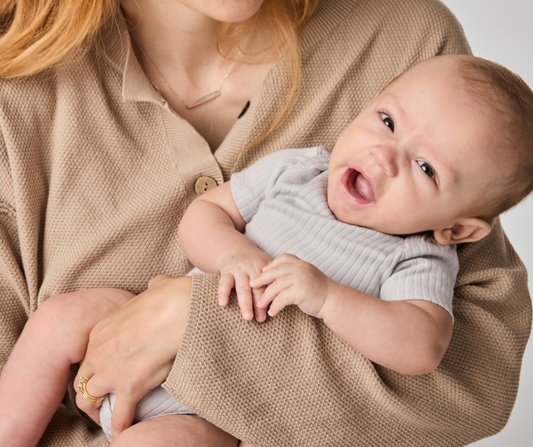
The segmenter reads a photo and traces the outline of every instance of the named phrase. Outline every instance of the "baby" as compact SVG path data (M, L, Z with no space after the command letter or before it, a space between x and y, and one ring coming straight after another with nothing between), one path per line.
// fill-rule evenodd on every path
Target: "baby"
M263 321L288 305L296 305L306 314L321 319L335 333L370 360L404 374L427 374L439 365L452 335L452 303L454 283L459 268L455 244L478 241L490 232L489 220L518 203L533 190L533 93L522 80L499 65L469 56L442 56L422 62L395 79L361 113L341 135L331 153L323 147L283 150L265 157L224 184L194 200L179 226L180 241L191 262L201 270L220 274L219 301L224 306L234 288L244 319ZM0 381L0 439L10 439L10 446L35 445L64 395L72 363L82 361L91 327L133 296L127 292L113 289L69 293L46 301L30 319L14 349ZM137 405L136 422L159 416L152 408L165 408L161 415L193 414L157 387ZM72 326L72 336L56 339L44 329L51 320ZM107 397L101 411L102 426L110 439L110 419L113 395ZM55 367L40 368L39 388L28 378L42 359ZM91 400L86 380L80 380L79 391ZM33 342L38 335L45 339L38 351ZM32 424L28 424L28 408L32 409ZM174 445L170 435L165 445Z

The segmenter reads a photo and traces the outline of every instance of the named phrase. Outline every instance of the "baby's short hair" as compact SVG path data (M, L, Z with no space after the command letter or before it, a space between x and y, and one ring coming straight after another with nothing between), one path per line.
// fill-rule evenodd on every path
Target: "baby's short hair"
M495 141L502 144L502 148L494 148L501 150L512 159L513 167L512 177L501 181L488 191L483 191L482 197L477 197L474 201L472 217L477 217L488 220L493 218L515 206L533 191L533 91L519 76L501 65L481 58L470 56L457 56L459 74L466 82L466 91L470 93L492 114L491 118L494 124L494 129L502 132Z

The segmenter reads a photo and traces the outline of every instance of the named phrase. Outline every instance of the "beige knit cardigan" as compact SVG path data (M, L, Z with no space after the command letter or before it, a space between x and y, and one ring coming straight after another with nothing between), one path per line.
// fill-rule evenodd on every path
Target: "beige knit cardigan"
M287 66L282 62L272 69L248 110L213 154L204 139L184 120L172 112L145 77L132 52L124 20L118 16L106 26L97 45L88 52L25 81L0 81L0 361L3 366L28 317L43 301L54 294L93 287L117 287L140 293L156 274L182 275L191 267L181 249L176 230L185 207L195 198L194 182L204 175L223 183L233 168L240 169L268 153L283 148L322 144L332 147L339 134L385 84L416 62L437 54L470 52L462 30L454 17L438 0L323 0L301 35L303 58L302 91L294 108L282 126L265 141L244 154L238 152L265 130L288 86ZM461 268L454 302L455 324L451 344L440 367L434 372L417 378L398 374L370 362L330 332L322 322L291 308L262 324L243 321L234 305L221 309L216 302L217 275L195 276L188 324L174 366L164 387L180 402L232 434L257 446L461 446L500 431L508 419L517 391L521 360L531 328L531 306L524 267L508 242L497 219L488 238L459 249ZM59 408L40 444L44 446L107 446L102 432L76 410L70 394Z

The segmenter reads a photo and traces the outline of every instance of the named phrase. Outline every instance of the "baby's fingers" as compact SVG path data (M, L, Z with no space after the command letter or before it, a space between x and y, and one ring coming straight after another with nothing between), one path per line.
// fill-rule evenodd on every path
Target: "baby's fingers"
M235 275L235 288L239 305L242 315L245 320L252 320L254 315L253 310L253 302L252 289L250 286L250 279L246 274L240 273Z
M270 283L266 288L261 299L256 305L261 308L265 308L272 302L284 291L292 286L292 282L290 277L285 275L270 282ZM272 305L267 315L273 316L276 315L272 313ZM282 309L280 308L278 311Z
M296 304L292 296L290 287L277 294L275 298L272 302L268 314L269 316L273 317L279 313L282 309L289 305Z
M262 287L260 288L253 288L252 291L254 307L254 313L256 321L261 322L265 321L267 317L266 312L266 307L259 307L259 303L266 288Z
M268 270L279 266L283 264L293 264L301 260L297 256L285 253L277 257L273 260L263 267L262 271L264 272Z
M228 303L230 294L235 285L235 280L234 275L228 272L222 274L219 283L218 299L221 306L226 306Z
M250 282L250 285L255 288L259 288L261 287L268 286L280 278L284 276L288 275L292 272L293 264L281 263L283 264L272 266L265 270L259 275ZM277 257L273 262L267 265L270 265L275 262L278 258Z

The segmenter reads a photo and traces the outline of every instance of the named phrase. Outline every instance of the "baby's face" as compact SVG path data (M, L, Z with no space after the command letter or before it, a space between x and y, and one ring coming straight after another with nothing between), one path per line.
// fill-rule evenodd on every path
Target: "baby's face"
M328 183L328 204L338 219L344 222L369 228L386 233L402 235L446 228L460 217L469 217L468 209L475 198L482 195L483 190L511 173L511 163L495 150L486 149L495 146L495 136L489 116L463 87L464 81L458 76L454 63L445 58L436 58L417 65L395 81L370 104L341 135L333 150L329 166Z

